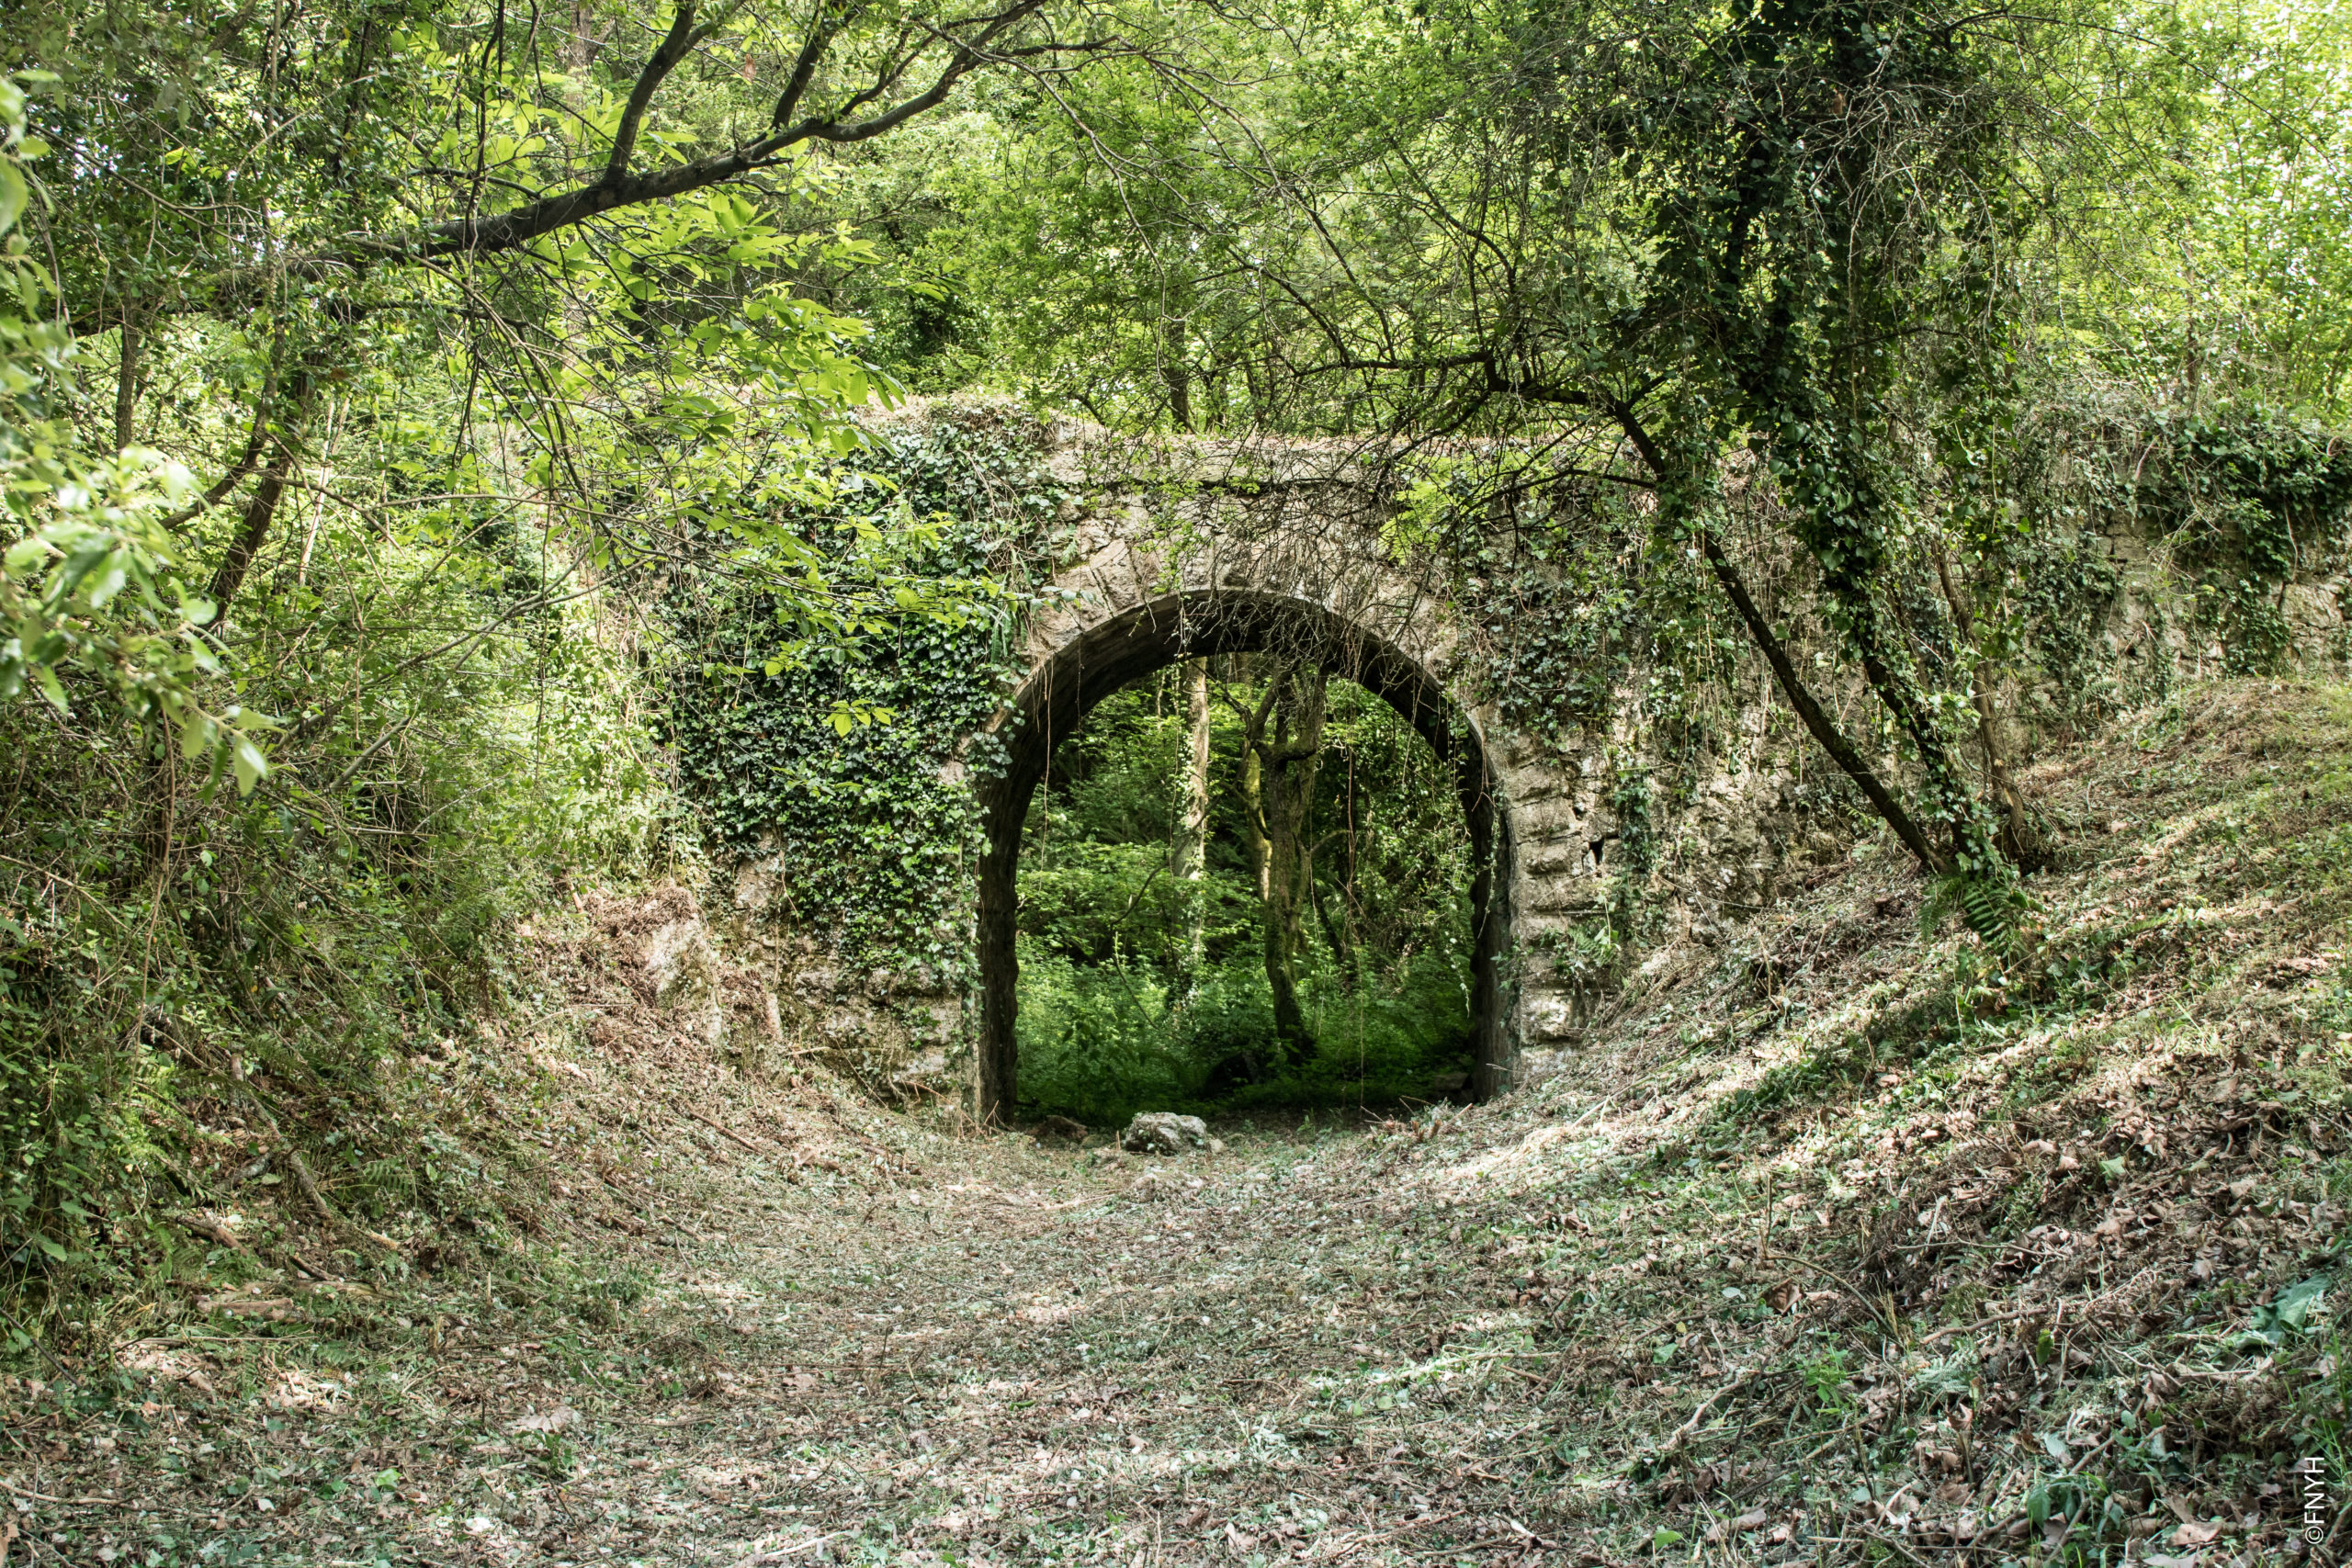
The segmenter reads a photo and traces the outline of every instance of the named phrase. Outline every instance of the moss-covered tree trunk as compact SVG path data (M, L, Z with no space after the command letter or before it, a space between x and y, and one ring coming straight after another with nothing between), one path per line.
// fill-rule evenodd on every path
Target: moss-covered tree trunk
M1206 906L1205 855L1210 800L1209 786L1211 736L1207 659L1191 659L1182 666L1186 692L1188 733L1184 790L1171 855L1171 873L1182 886L1188 928L1184 959L1188 975L1197 974L1204 957Z
M1305 943L1304 921L1313 877L1312 848L1306 830L1319 764L1326 707L1327 675L1321 671L1285 670L1275 676L1271 737L1261 724L1250 745L1258 768L1258 819L1262 844L1261 913L1265 967L1272 997L1276 1035L1284 1053L1294 1061L1311 1055L1316 1048L1299 998L1298 961Z

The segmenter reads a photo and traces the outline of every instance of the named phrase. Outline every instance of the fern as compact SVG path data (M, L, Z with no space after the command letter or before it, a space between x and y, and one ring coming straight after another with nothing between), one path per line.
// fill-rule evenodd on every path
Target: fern
M2023 889L2014 878L1990 878L1956 873L1938 878L1922 908L1922 929L1928 931L1956 909L1984 948L2006 958L2017 956L2022 949L2025 919L2033 906Z

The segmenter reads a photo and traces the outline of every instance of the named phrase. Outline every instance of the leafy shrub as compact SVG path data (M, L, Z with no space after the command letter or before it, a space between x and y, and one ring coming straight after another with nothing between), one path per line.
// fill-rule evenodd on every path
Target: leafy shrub
M1438 1081L1467 1068L1474 1029L1462 976L1442 956L1425 954L1350 988L1328 972L1309 979L1306 999L1318 1052L1293 1067L1278 1067L1272 1000L1265 976L1245 955L1205 972L1191 994L1179 996L1145 964L1081 964L1053 953L1024 953L1019 1021L1020 1085L1024 1111L1061 1114L1099 1125L1121 1125L1136 1111L1170 1110L1209 1115L1255 1109L1385 1105L1435 1094Z

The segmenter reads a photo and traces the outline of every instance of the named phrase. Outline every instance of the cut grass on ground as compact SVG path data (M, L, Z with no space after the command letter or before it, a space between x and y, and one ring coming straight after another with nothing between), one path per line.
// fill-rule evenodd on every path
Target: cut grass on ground
M1949 919L1922 930L1923 884L1883 851L1725 943L1656 953L1558 1077L1494 1106L1371 1126L1310 1120L1286 1133L1231 1133L1226 1156L1162 1163L1063 1151L868 1110L821 1081L746 1086L682 1046L620 1054L573 1036L477 1046L465 1137L485 1156L479 1218L403 1247L430 1265L324 1283L224 1249L189 1260L186 1307L119 1328L117 1371L45 1368L8 1393L15 1520L40 1562L763 1564L815 1562L2119 1562L2274 1563L2306 1551L2299 1455L2341 1474L2347 1357L2333 1315L2352 1153L2344 1107L2352 1031L2352 698L2342 686L2245 682L2143 714L2023 781L2064 835L2065 863L2033 880L2042 930L2031 964L1996 964ZM580 1003L605 997L587 927L546 936L540 960ZM2347 1544L2334 1480L2316 1532Z

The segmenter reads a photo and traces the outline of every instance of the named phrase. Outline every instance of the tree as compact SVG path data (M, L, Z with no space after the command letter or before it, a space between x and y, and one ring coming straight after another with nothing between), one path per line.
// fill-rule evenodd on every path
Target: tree
M395 6L322 0L241 8L193 0L69 1L9 13L12 75L0 92L1 458L12 525L0 578L0 741L13 761L0 888L16 917L0 923L0 1207L62 1269L94 1232L119 1238L146 1205L114 1201L161 1159L155 1097L244 1100L243 1067L267 1060L341 1141L308 1154L339 1202L368 1183L356 1150L405 1176L408 1143L386 1133L382 1057L459 1026L494 986L480 966L490 936L566 869L637 870L685 817L648 709L685 659L663 610L720 587L763 604L759 636L695 656L692 676L712 680L841 654L844 634L967 615L989 588L940 564L933 523L872 478L860 412L896 390L864 323L806 287L877 260L821 203L842 162L922 124L989 70L1051 75L1124 47L1085 4L771 6L758 0L645 10L594 0L547 11L454 0ZM854 707L818 716L852 728L879 716Z
M1251 866L1261 902L1263 962L1272 995L1277 1046L1293 1064L1314 1054L1316 1046L1300 998L1299 960L1305 947L1304 919L1314 883L1313 845L1308 834L1323 745L1328 675L1318 665L1285 660L1275 665L1254 705L1245 705L1228 691L1226 698L1243 720L1241 771L1243 804Z
M1534 460L1496 469L1503 486L1584 477L1651 492L1651 553L1662 582L1693 562L1736 617L1804 725L1924 867L1983 883L1992 909L2014 873L2000 843L2019 844L1997 754L1973 777L1966 763L1988 649L1966 645L1935 562L1952 560L1956 585L2000 570L1928 503L1938 430L2017 407L2018 367L2038 352L2030 260L2048 255L2064 212L2036 183L2061 164L2061 203L2089 200L2093 185L2057 110L2075 32L2061 18L1948 7L1929 0L1781 0L1729 12L1675 0L1588 0L1532 14L1478 0L1452 0L1409 15L1351 6L1264 43L1264 70L1285 92L1196 102L1205 130L1152 164L1162 188L1191 191L1192 274L1248 277L1224 337L1257 373L1259 415L1297 430L1378 434L1391 460L1408 466L1431 440L1471 433L1512 443ZM1906 761L1890 773L1871 733L1846 733L1789 647L1788 608L1759 602L1747 579L1786 544L1807 563L1813 610ZM1737 468L1751 503L1736 513L1724 482ZM1777 537L1740 536L1766 518Z
M1187 967L1197 973L1204 956L1207 908L1205 899L1206 856L1210 812L1210 773L1212 737L1208 659L1186 660L1181 667L1186 706L1185 745L1182 775L1182 795L1170 857L1172 874L1186 888L1189 929L1185 947Z
M326 0L279 12L228 14L166 0L145 7L57 8L34 20L24 41L62 75L32 110L51 151L44 164L60 324L85 342L112 337L115 431L127 436L160 385L154 369L197 343L227 358L196 407L175 413L176 457L216 478L175 526L209 568L215 611L231 616L254 561L273 547L286 499L317 486L315 423L372 361L452 351L466 362L466 408L512 415L516 437L496 467L551 506L612 570L654 570L730 537L741 547L723 570L761 574L807 625L844 625L817 551L764 522L782 503L822 499L829 464L865 440L848 416L893 383L857 351L866 328L797 294L797 271L871 263L870 248L806 223L808 195L826 179L818 150L870 145L946 104L967 76L992 67L1047 73L1124 47L1084 10L1029 0L996 5L821 5L807 15L743 1L679 5L652 30L626 7L574 6L567 23L460 3L410 17ZM235 457L207 451L209 434L251 430Z

